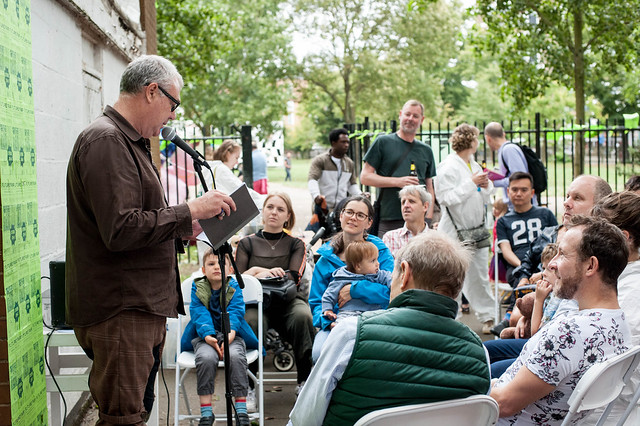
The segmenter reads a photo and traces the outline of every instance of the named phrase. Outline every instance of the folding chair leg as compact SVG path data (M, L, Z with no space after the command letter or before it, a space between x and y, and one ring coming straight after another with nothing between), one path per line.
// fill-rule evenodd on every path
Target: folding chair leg
M190 406L188 397L185 386L184 385L184 380L186 375L189 371L187 368L183 374L180 380L180 388L183 398L184 399L188 414L191 415L193 414L191 409Z
M596 422L596 426L603 426L605 423L614 405L616 404L617 400L614 399L613 401L608 404L605 408L605 409L599 418L597 424Z
M617 426L623 426L630 414L632 410L636 408L636 404L640 398L640 386L638 386L628 406L620 419L617 424Z

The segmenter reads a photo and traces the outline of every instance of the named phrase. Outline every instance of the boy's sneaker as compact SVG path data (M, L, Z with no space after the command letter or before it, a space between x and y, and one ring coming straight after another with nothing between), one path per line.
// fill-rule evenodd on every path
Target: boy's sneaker
M215 416L207 416L205 417L201 417L199 422L199 426L212 426L215 420Z
M237 421L236 425L239 426L251 426L251 423L248 414L244 413L238 413L237 416Z
M247 394L246 401L247 408L247 412L254 413L257 411L256 397L254 389L249 389Z
M296 398L299 395L306 382L307 381L304 381L300 383L296 386L295 392Z

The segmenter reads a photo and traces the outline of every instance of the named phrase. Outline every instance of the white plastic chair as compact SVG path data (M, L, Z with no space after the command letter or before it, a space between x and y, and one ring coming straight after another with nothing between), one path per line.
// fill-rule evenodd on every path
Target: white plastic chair
M640 344L626 352L594 365L587 370L576 386L568 401L569 411L562 424L564 426L569 424L576 413L586 410L607 406L596 425L603 425L617 398L628 381L640 361Z
M371 412L359 419L354 426L421 426L427 424L439 425L446 424L472 426L488 426L496 424L499 413L498 403L488 395L476 395L466 398L439 402L402 406L383 409Z
M174 405L174 425L178 426L180 420L187 420L191 422L200 418L200 415L193 414L188 399L187 391L184 384L185 378L190 371L195 370L195 355L193 351L180 351L180 341L183 330L189 320L189 306L193 279L199 275L195 274L182 282L182 290L187 316L179 316L176 331L176 360L175 367L176 371ZM252 349L246 351L247 363L250 364L258 360L258 376L256 377L251 371L247 370L248 377L254 382L256 388L257 408L257 413L248 413L251 420L259 419L259 426L264 426L264 388L263 356L262 350ZM243 274L242 276L245 286L243 290L243 296L245 304L257 304L258 310L258 334L259 348L263 348L263 326L262 322L263 300L262 286L255 277ZM182 394L188 414L179 414L179 394ZM226 420L226 414L216 414L216 420ZM224 362L220 360L218 367L224 367ZM184 317L184 325L181 323Z

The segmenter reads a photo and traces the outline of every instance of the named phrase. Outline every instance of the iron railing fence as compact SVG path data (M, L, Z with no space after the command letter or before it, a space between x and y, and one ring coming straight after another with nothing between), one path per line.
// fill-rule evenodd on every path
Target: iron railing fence
M175 205L194 198L198 196L203 192L203 188L194 168L191 157L171 143L160 140L160 154L161 160L160 177L169 205ZM191 131L191 136L185 128L177 131L178 135L193 148L208 160L213 160L213 151L226 140L235 140L243 146L243 158L251 158L251 126L243 126L239 128L231 126L228 134L222 134L223 130L211 130L212 136L195 136L195 130ZM188 249L184 255L180 256L181 261L184 257L189 262L193 261L191 250ZM244 173L252 175L252 166L250 161L244 168ZM209 169L203 169L203 174L209 173Z
M563 120L542 120L537 113L534 120L515 120L502 122L508 140L527 145L537 152L547 169L548 177L548 189L539 196L539 201L551 209L557 216L562 210L562 203L568 186L574 177L575 146L580 136L584 143L584 173L601 176L610 184L614 191L620 191L629 177L640 173L640 129L637 118L634 122L618 120L595 121L585 125ZM171 144L163 145L161 140L161 180L170 204L176 204L200 195L202 188L196 175L190 158ZM363 156L379 134L391 133L397 130L396 120L375 122L365 118L364 122L344 125L349 131L353 140L348 154L355 162L357 176L361 173ZM243 158L251 158L251 125L240 128L230 127L227 135L220 133L205 137L190 136L183 129L179 135L203 156L207 156L208 146L214 149L225 140L236 140L243 146ZM437 164L452 152L448 140L458 123L425 123L416 137L430 145ZM486 122L472 124L480 130L480 143L475 158L480 164L484 161L489 169L497 167L498 159L485 142L483 132ZM252 176L252 166L250 161L244 165L244 177Z
M539 156L547 168L548 178L548 189L538 198L542 205L546 205L557 215L562 209L562 203L568 186L574 177L575 146L581 134L584 143L584 173L600 176L610 184L614 191L620 191L629 177L640 173L640 130L637 119L631 123L620 120L595 121L585 125L579 125L571 121L541 120L537 113L535 120L502 122L507 139L531 147ZM397 131L397 122L393 120L388 122L371 122L367 119L361 123L344 125L350 132L353 142L349 154L356 164L356 172L360 174L363 156L379 134L391 133ZM416 137L431 146L437 164L452 152L448 141L458 123L425 123ZM483 132L486 122L472 124L480 130L479 145L476 157L478 163L486 162L487 168L492 169L498 166L498 159L485 142Z

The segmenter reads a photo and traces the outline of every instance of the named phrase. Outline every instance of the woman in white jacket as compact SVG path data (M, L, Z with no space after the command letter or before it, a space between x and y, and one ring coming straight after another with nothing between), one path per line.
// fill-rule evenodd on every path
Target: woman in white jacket
M436 196L442 207L442 218L438 226L438 231L445 232L454 239L458 239L456 229L471 229L484 224L486 215L486 206L490 201L490 196L493 191L493 185L481 167L473 158L477 149L479 132L476 127L463 123L455 129L449 141L454 152L438 165L435 181ZM488 265L489 247L475 250L462 290L473 308L478 319L483 325L483 333L488 335L493 324L494 301L488 277Z
M213 179L215 179L216 189L224 192L230 194L244 183L231 171L237 165L241 152L241 146L235 142L228 140L222 143L213 153L213 161L207 161L211 168L211 172L207 169L202 171L208 189L213 189ZM257 215L240 233L247 235L254 233L261 222L261 216ZM261 212L266 196L258 193L252 189L248 189L252 199ZM197 244L200 264L202 265L202 257L208 246L204 243L198 240Z
M232 169L237 165L241 152L241 146L234 142L227 140L220 145L215 151L213 155L214 161L208 161L211 168L212 174L207 170L203 171L205 182L210 190L213 186L212 173L216 184L216 189L220 190L228 194L230 194L242 185L242 181L233 173ZM250 194L257 207L261 209L264 202L265 196L260 194L253 190L249 189Z

